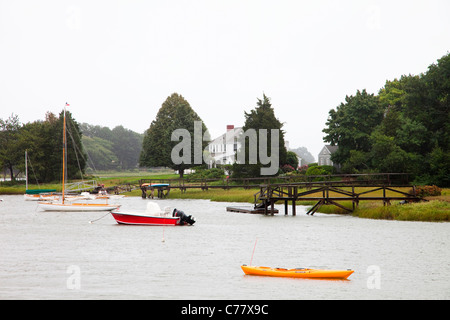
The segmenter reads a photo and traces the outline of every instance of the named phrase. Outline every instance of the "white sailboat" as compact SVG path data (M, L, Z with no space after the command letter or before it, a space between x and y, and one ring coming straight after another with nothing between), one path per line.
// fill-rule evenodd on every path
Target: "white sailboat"
M86 203L69 202L65 201L65 168L67 164L66 161L67 142L66 135L66 107L68 105L67 102L64 108L63 133L63 156L62 189L62 193L61 202L52 202L46 201L38 202L39 208L45 211L63 211L67 212L82 211L111 211L120 208L120 205L115 204L115 205L110 204Z

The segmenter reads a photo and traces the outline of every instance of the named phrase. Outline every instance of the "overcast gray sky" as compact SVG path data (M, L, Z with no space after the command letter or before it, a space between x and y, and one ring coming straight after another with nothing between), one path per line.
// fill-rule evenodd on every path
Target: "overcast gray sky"
M161 1L127 0L89 1L49 0L0 0L0 118L6 119L14 112L23 124L44 118L47 111L58 113L67 101L76 121L113 128L118 125L142 133L148 128L165 99L174 92L183 95L205 123L213 138L223 133L227 124L243 126L244 112L252 110L263 93L270 97L277 116L284 126L291 148L305 146L316 158L323 145L323 133L329 110L343 102L346 95L354 95L359 88L375 94L386 82L405 74L420 74L450 50L450 0L400 1L357 0L353 1L225 0L171 0Z

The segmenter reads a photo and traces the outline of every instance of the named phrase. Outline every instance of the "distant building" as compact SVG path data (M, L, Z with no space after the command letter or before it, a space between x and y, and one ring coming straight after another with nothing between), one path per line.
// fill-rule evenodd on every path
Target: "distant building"
M318 165L327 165L334 166L339 169L339 165L335 165L331 159L331 155L338 150L338 146L325 145L318 155Z
M216 167L217 164L232 164L235 162L237 150L240 148L239 136L243 131L241 127L237 128L234 128L234 125L227 125L226 132L209 143L208 148L211 157L207 167L211 168Z

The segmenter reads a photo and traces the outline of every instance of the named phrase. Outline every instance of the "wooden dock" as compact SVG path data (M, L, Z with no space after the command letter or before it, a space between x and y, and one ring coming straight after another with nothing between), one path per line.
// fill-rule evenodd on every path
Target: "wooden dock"
M252 206L239 206L237 207L226 207L226 211L229 212L247 213L252 214L264 214L266 213L264 208L259 208ZM278 209L274 208L273 214L275 214L279 213L279 210Z
M307 213L313 215L322 205L334 205L344 210L345 212L350 213L358 206L360 201L382 201L384 205L390 205L392 201L415 202L422 200L416 196L414 186L401 186L393 187L384 185L378 186L369 186L365 185L361 186L354 185L350 187L343 185L319 185L306 191L302 191L304 187L297 184L282 184L280 185L271 185L261 186L260 191L255 196L255 208L263 209L265 214L273 214L274 204L279 201L283 201L285 206L285 214L288 214L288 203L291 202L292 208L292 214L296 216L296 203L303 201L318 201ZM352 201L352 209L346 207L340 203L338 203L344 201ZM399 188L410 188L414 191L412 194L399 190ZM354 188L362 189L365 191L356 192Z
M360 201L382 201L384 205L390 205L392 201L401 201L405 202L420 201L421 199L416 196L414 186L407 184L408 174L388 173L378 174L352 174L317 176L296 176L230 179L141 179L139 183L143 198L165 198L169 196L171 189L178 189L182 192L192 189L208 190L217 188L228 190L232 188L259 189L254 195L254 207L243 206L227 207L227 211L232 212L271 214L279 213L275 207L275 203L283 202L286 215L289 210L289 202L292 207L292 214L296 216L296 205L304 201L315 202L314 206L306 213L313 215L322 205L334 205L344 210L344 212L350 213L358 206ZM343 205L343 201L352 203L351 209ZM413 190L412 194L402 191L405 187Z

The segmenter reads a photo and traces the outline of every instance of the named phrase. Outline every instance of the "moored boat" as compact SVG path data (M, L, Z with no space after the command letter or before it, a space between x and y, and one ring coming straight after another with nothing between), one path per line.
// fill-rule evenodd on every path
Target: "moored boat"
M241 267L243 271L246 275L256 275L263 276L282 277L305 278L332 279L347 279L354 271L350 269L346 270L332 270L320 269L298 268L294 269L276 268L267 267L259 266L252 266L242 265Z
M193 225L195 222L191 215L187 216L184 212L176 209L173 210L172 215L170 215L170 208L165 208L165 210L161 211L158 204L154 202L150 202L147 204L147 208L145 212L139 212L121 211L115 210L111 211L112 216L113 216L117 223L121 224L134 225L151 225L155 226L162 225Z
M89 203L77 203L66 201L68 197L65 193L65 178L66 172L65 168L67 164L67 159L66 154L67 154L66 119L66 108L64 108L63 127L63 135L62 158L62 189L61 202L54 202L46 201L38 202L39 208L45 211L63 211L67 212L82 211L111 211L120 207L120 205L107 204ZM77 194L75 201L80 199ZM65 106L68 106L67 102Z
M120 205L110 204L88 203L69 203L47 202L39 202L39 206L42 210L47 211L81 212L92 211L111 211L120 208Z
M28 190L26 194L24 194L24 200L29 201L44 201L42 200L49 201L57 200L59 199L59 195L52 192L48 193L44 192L45 193L28 193Z

